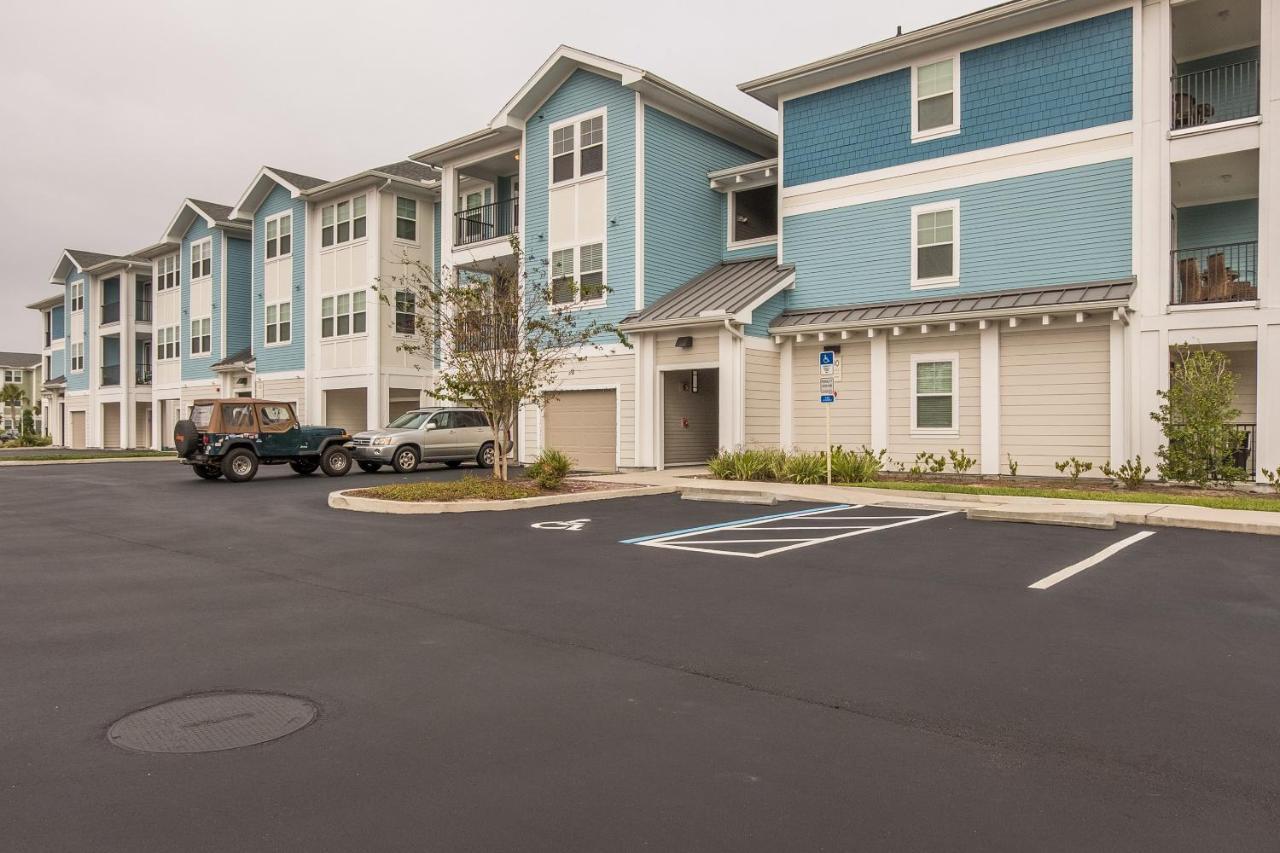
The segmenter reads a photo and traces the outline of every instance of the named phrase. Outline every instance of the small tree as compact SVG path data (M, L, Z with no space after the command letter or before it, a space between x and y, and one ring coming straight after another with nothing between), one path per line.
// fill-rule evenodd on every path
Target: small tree
M19 385L12 383L6 383L0 389L0 401L5 407L6 418L9 423L16 425L18 421L13 411L22 403L24 396L22 389Z
M424 263L405 257L404 274L380 279L382 300L413 316L413 332L398 349L437 362L435 397L479 408L486 414L493 429L495 451L494 478L506 480L509 438L516 414L523 404L541 405L551 394L547 390L563 372L609 335L625 342L615 326L584 318L581 312L561 310L556 304L574 300L580 290L577 281L556 280L554 292L546 280L545 263L536 264L526 256L513 236L514 267L502 266L482 275L442 269L438 276ZM602 292L603 284L592 284L593 296Z
M34 414L32 408L24 408L22 413L20 434L25 438L35 437L36 433Z
M1241 412L1232 406L1235 390L1235 380L1226 355L1220 351L1180 348L1171 372L1169 390L1156 392L1164 402L1150 416L1160 424L1167 443L1157 449L1157 470L1162 478L1169 481L1194 483L1202 486L1212 481L1227 482L1243 479L1246 473L1234 461L1242 442L1242 432L1232 424Z

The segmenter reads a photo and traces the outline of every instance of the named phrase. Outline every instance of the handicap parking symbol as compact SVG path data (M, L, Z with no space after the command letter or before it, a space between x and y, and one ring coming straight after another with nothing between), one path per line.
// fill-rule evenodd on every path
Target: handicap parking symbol
M548 530L571 531L579 531L583 529L585 525L591 521L588 517L579 519L560 521L547 521L534 523L530 525L532 528Z

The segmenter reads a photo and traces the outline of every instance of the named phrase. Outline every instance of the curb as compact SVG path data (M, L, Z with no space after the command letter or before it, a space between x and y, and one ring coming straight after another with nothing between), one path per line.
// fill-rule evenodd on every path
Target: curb
M1116 518L1110 513L1092 513L1077 511L1065 511L982 507L968 509L966 515L969 520L984 521L1024 523L1112 530L1116 528Z
M679 487L681 500L761 505L772 506L778 504L778 495L764 491L758 492L727 490L720 490L698 487Z
M633 497L673 493L679 490L673 486L639 486L632 488L572 493L564 495L555 495L513 499L504 501L484 500L441 502L403 502L353 496L347 493L356 490L343 490L329 493L328 504L331 508L350 511L398 515L430 515L452 513L505 511Z
M18 467L56 465L89 464L131 462L172 462L176 460L177 456L154 456L132 457L127 456L123 457L108 457L80 459L30 460L10 459L0 460L0 467Z

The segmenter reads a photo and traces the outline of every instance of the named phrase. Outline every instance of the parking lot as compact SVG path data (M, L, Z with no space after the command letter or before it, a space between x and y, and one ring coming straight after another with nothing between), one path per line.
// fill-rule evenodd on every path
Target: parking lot
M1273 849L1280 826L1280 543L1268 537L1122 527L1112 531L971 522L961 514L848 504L743 506L652 496L501 513L400 517L331 511L324 501L330 489L401 479L392 474L297 478L285 468L265 469L252 484L201 481L169 461L0 469L0 504L7 530L0 582L0 718L4 723L0 800L4 850L418 850ZM308 698L320 709L316 722L276 741L242 749L191 755L140 754L110 744L106 729L125 714L177 696L223 690L270 691ZM422 469L417 479L475 473Z

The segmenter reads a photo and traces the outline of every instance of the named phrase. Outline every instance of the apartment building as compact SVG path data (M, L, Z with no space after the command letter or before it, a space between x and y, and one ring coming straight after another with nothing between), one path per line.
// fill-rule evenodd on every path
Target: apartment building
M64 444L65 426L65 406L66 372L65 349L65 293L58 293L26 306L40 313L42 348L39 356L40 368L40 381L33 389L32 404L38 410L42 433L49 435L53 443L59 445Z
M22 395L22 404L13 406L0 405L0 432L18 431L21 427L21 414L24 409L31 408L35 410L35 425L38 433L43 428L40 413L40 388L43 382L41 357L35 353L0 352L0 385L12 385L18 387Z

